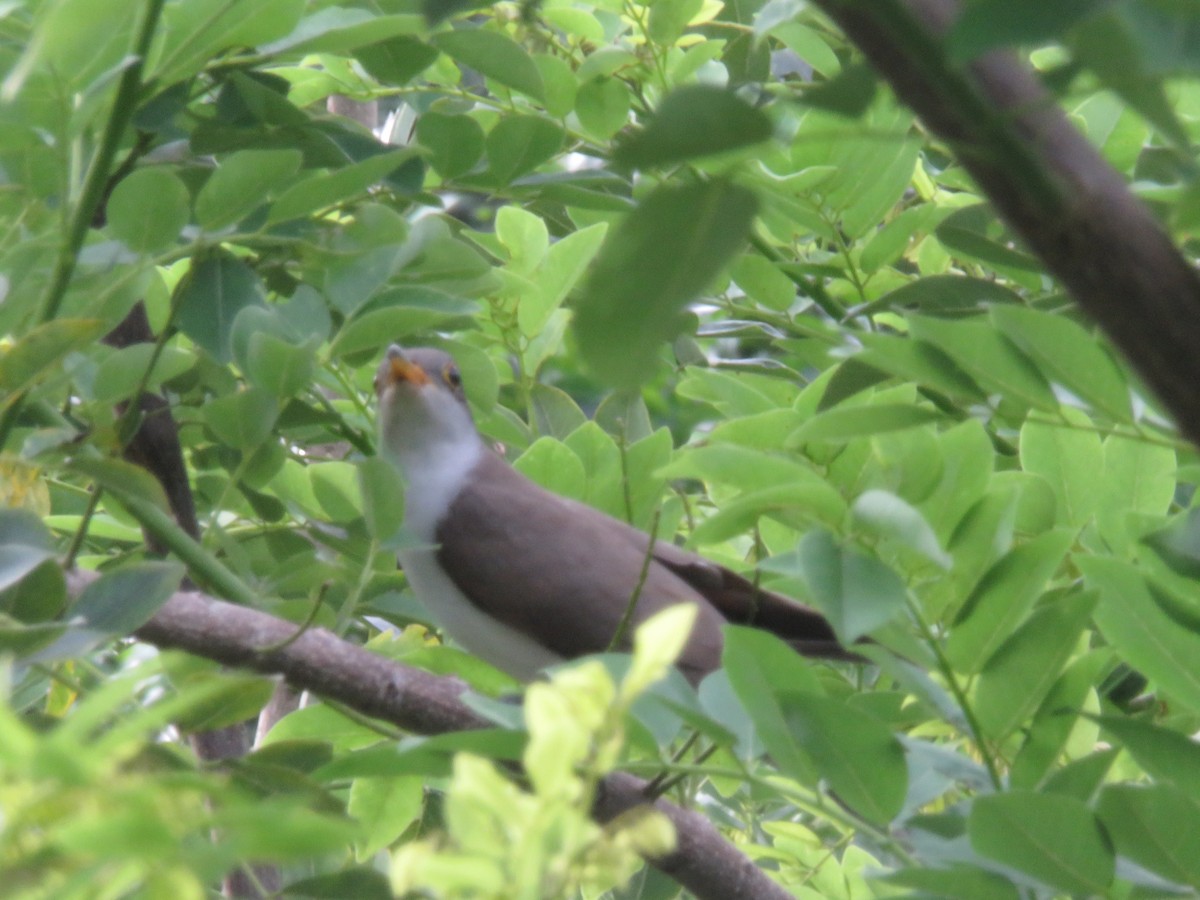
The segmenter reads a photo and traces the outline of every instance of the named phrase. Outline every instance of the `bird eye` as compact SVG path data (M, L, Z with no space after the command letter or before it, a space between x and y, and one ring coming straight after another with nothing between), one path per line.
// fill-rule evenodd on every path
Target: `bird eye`
M462 382L461 376L457 367L451 366L446 368L443 374L444 379L451 387L456 388L460 387Z

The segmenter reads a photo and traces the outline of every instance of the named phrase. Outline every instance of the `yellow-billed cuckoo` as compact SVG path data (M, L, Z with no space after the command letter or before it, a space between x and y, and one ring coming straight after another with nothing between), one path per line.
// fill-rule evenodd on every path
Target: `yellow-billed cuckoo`
M475 429L454 360L444 351L424 348L405 350L392 344L379 368L375 384L379 402L380 453L400 469L406 480L405 526L421 545L398 552L399 560L415 593L450 636L477 655L524 682L549 665L609 648L635 595L637 604L618 649L627 649L635 626L663 608L684 602L696 604L699 615L677 666L694 683L719 666L725 622L753 624L776 633L805 655L851 659L822 615L788 598L761 589L743 577L660 539L650 549L650 536L595 509L548 492L519 473L488 446Z

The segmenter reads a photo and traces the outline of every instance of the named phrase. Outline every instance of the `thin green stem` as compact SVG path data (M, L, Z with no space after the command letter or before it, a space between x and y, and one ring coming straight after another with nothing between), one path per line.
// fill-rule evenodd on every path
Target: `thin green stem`
M103 490L100 486L96 485L90 495L86 507L63 560L63 569L72 569L75 560L85 540L92 519L98 506Z
M109 490L117 494L122 504L144 529L174 553L185 564L196 581L207 585L220 596L239 604L254 607L258 601L258 595L243 581L184 531L169 514L151 502L133 493L114 490L110 484Z
M362 569L354 586L341 605L337 613L334 629L334 633L342 636L346 630L357 608L360 600L375 572L372 563L380 548L378 539L372 539L367 551Z
M143 87L141 78L147 55L165 0L148 0L133 50L133 57L120 79L114 103L98 148L85 175L80 197L76 205L51 278L43 297L39 322L44 323L56 317L76 267L79 252L105 192L111 166L121 139L133 116Z
M632 592L628 603L615 632L607 647L605 652L611 652L621 644L630 627L637 604L647 579L650 565L654 557L654 548L657 541L657 535L661 517L661 506L655 510L650 529L648 543L637 582Z
M974 743L994 788L998 790L1002 789L1002 780L994 757L985 740L982 728L973 708L942 649L941 644L910 596L908 600L910 610L923 636L935 657L938 669L959 706L962 712Z

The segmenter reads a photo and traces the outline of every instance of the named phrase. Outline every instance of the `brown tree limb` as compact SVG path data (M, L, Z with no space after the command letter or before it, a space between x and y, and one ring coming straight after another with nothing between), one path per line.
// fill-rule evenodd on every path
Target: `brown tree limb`
M991 52L963 67L948 61L942 40L961 10L957 0L816 0L933 133L946 140L1001 215L1104 330L1195 443L1200 443L1200 335L1200 276L1149 211L1129 190L1124 180L1074 128L1028 66L1006 51Z
M323 629L311 629L296 637L294 624L251 609L217 600L197 591L179 591L134 635L139 639L162 648L175 648L231 666L283 676L294 689L307 690L418 734L432 734L485 727L489 724L459 700L465 686L458 679L435 675L394 662L345 641ZM678 838L674 852L648 862L672 877L701 900L784 900L792 895L726 840L704 816L658 797L651 805L672 821ZM598 822L607 822L635 806L647 803L645 780L616 772L602 781L593 813ZM96 575L74 570L67 580L75 595Z

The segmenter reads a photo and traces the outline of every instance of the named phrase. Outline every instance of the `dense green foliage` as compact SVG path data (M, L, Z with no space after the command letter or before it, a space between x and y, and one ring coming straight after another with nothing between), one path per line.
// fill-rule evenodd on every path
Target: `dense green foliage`
M947 148L928 137L820 14L800 0L573 0L425 10L407 1L39 0L0 11L0 292L0 649L0 879L6 897L204 896L231 865L278 861L300 896L387 896L388 885L431 884L447 896L538 897L585 885L590 897L631 872L630 852L662 844L653 822L597 839L585 820L590 779L611 770L678 773L670 796L699 807L799 897L931 896L971 898L1192 895L1200 881L1200 683L1200 521L1191 510L1200 461L1035 258L1013 242ZM204 590L301 623L310 620L395 659L464 677L485 697L513 688L506 678L437 640L395 566L403 486L373 455L372 371L385 345L395 340L446 347L457 356L479 426L534 480L687 545L824 610L847 640L870 634L872 667L811 665L754 630L730 630L725 667L693 694L674 680L633 703L594 668L569 677L530 709L529 787L479 760L521 756L515 708L477 700L501 727L474 738L402 739L319 702L280 721L263 746L227 772L199 766L181 736L254 717L271 684L126 639L189 576ZM1027 46L1077 124L1186 242L1200 220L1191 145L1200 137L1200 20L1186 6L1148 0L1115 4L980 0L948 40L946 52L962 61L998 42ZM121 454L143 417L135 397L160 390L178 427L200 528L198 543L170 520L159 483ZM141 301L157 342L117 347L99 342ZM383 138L326 106L334 94L390 111ZM61 571L64 557L105 574L72 603ZM673 897L672 882L647 869L620 896ZM578 783L544 747L548 722L585 772ZM155 560L142 528L170 552Z

